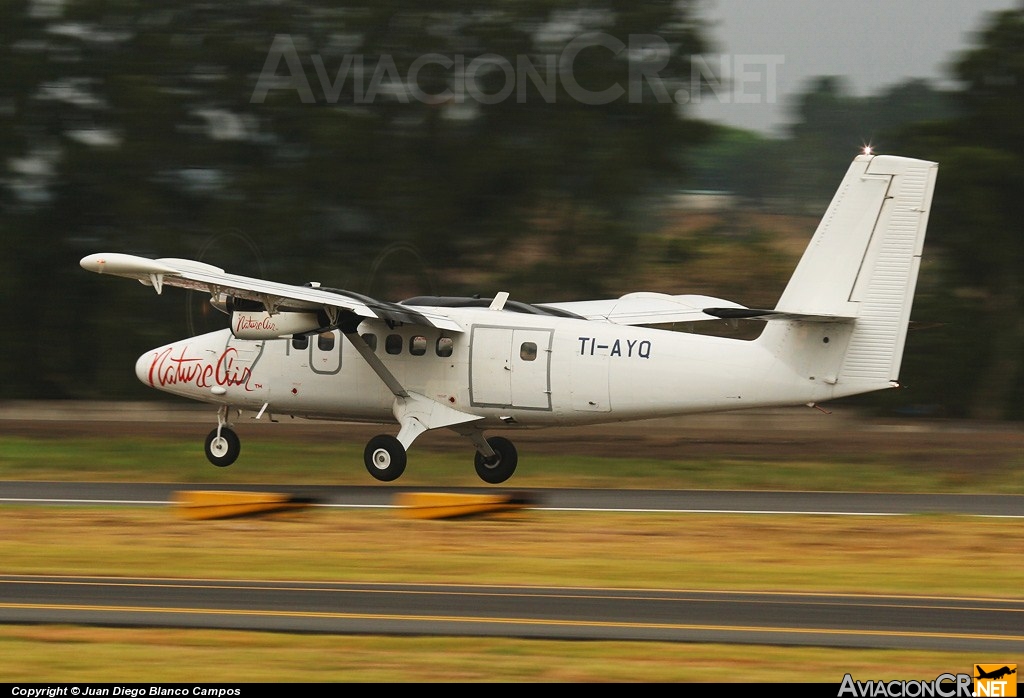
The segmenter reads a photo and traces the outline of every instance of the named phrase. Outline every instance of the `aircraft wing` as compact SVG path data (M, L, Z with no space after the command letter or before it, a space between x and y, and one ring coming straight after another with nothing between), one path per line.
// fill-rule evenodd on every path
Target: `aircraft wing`
M569 312L590 320L602 320L624 325L648 325L728 319L748 319L764 321L779 320L791 320L807 322L852 322L855 318L848 316L802 313L750 308L730 301L703 295L671 295L638 291L614 299L535 304L539 307Z
M700 295L672 295L649 292L636 292L614 299L535 304L540 307L566 311L591 320L602 320L624 325L646 325L716 320L722 317L705 312L705 308L747 310L744 306L718 298Z
M464 331L459 324L444 314L377 300L348 291L285 284L226 273L223 269L198 261L170 258L153 259L121 253L98 253L81 259L80 266L89 271L135 279L160 293L164 285L208 292L213 299L224 295L260 302L272 313L282 309L295 310L332 309L336 311L347 311L358 316L432 327L457 332Z

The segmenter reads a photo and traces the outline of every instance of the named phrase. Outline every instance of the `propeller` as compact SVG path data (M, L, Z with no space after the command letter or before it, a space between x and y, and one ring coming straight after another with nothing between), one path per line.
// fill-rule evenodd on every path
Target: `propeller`
M198 291L191 291L186 292L186 326L191 337L211 330L208 326L211 321L210 310L215 309L221 312L226 312L226 294L220 294L216 297L210 297ZM266 272L263 256L256 242L240 231L231 230L208 236L195 258L201 262L207 262L206 258L218 244L229 241L230 259L235 260L241 259L236 250L247 248L255 261L260 276L265 278ZM247 267L247 264L237 264L233 261L231 266ZM206 320L206 327L199 327L201 320ZM201 302L196 302L197 295L203 297Z

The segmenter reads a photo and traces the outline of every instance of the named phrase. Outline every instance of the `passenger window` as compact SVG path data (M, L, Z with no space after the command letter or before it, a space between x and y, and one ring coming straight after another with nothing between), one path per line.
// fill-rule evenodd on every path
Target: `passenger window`
M410 353L415 356L421 356L426 353L427 339L425 336L414 336L410 338Z
M452 338L448 337L441 337L437 340L436 349L436 354L440 357L448 357L452 356L454 343Z
M322 351L330 351L334 349L335 345L335 336L332 332L319 333L317 342L318 348Z
M525 342L521 345L520 358L524 361L534 361L537 357L537 345L532 342Z
M297 350L304 350L308 348L309 342L308 336L304 335L293 335L292 342L292 347Z
M403 344L402 337L396 334L392 334L387 336L385 343L385 349L388 354L396 355L401 353Z
M376 352L377 346L377 338L375 334L371 333L366 333L362 335L362 339L370 349L371 351Z

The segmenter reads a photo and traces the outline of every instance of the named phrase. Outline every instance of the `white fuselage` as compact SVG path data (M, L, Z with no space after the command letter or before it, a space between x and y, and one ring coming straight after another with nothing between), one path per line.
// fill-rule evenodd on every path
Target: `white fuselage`
M453 309L450 315L466 329L462 334L410 325L391 328L384 321L366 320L358 328L362 337L372 336L376 354L404 388L460 411L481 416L480 427L531 427L623 421L689 413L824 401L837 395L833 385L812 376L838 370L827 354L810 356L806 366L780 360L769 344L617 324L483 309ZM278 415L385 423L394 422L395 395L338 330L305 339L239 340L227 329L152 349L139 358L135 371L144 384L187 398ZM840 358L843 342L834 342L832 354Z
M484 430L614 422L694 413L817 403L897 386L937 170L935 162L865 153L854 159L777 304L771 309L753 309L709 296L631 293L615 298L527 305L502 292L490 298L423 297L393 304L339 289L291 285L233 274L207 263L171 257L152 259L119 252L89 254L79 262L84 270L134 279L160 293L166 285L209 293L213 306L231 316L231 328L165 345L140 356L135 370L143 383L168 392L217 405L217 427L208 434L204 448L214 466L229 466L240 454L240 441L229 423L229 408L272 415L397 424L399 433L375 435L364 448L364 464L373 478L390 483L404 472L408 449L420 433L441 427L454 430L474 444L476 473L490 485L506 481L517 468L518 455L509 438L484 436ZM761 336L751 341L655 329L652 324L702 322L717 319L756 319L767 323Z

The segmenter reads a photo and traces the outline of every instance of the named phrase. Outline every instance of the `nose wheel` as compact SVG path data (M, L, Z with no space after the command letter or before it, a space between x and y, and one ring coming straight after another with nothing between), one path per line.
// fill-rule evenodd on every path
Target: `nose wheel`
M364 451L364 463L369 473L378 480L386 482L394 481L402 475L406 467L407 457L406 449L396 437L389 435L378 435L369 441Z
M206 438L204 447L207 458L214 466L225 467L235 462L240 452L240 439L233 430L227 427L222 427L212 430Z

